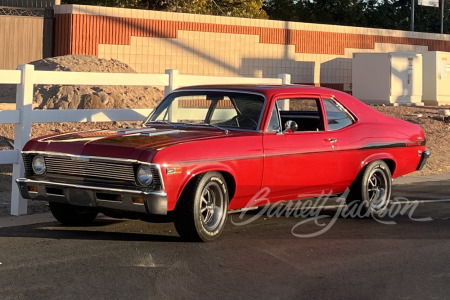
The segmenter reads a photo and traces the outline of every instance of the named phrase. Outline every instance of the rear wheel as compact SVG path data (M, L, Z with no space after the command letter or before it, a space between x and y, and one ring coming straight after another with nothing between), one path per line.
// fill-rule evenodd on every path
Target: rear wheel
M347 204L351 210L354 206L358 206L357 210L360 214L360 217L376 216L377 217L387 209L390 202L392 179L390 170L384 161L375 161L367 165L367 166L363 172L357 179L354 184L350 188L350 192L347 198Z
M92 224L98 214L98 210L94 208L88 207L76 206L62 203L50 202L49 205L52 213L56 220L60 222L65 225L74 226L86 226Z
M178 232L183 239L191 241L212 241L219 237L223 230L227 216L229 198L226 183L222 175L217 172L210 172L199 176L188 186L179 200L175 212L175 226Z

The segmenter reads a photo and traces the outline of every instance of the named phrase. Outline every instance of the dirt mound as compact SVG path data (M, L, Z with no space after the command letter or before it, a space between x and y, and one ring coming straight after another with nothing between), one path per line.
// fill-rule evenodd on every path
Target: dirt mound
M72 86L50 85L36 85L34 91L33 108L44 109L89 109L132 108L152 108L162 99L163 95L162 91L152 86ZM62 56L44 59L29 63L34 65L36 70L53 71L92 72L119 73L136 73L130 66L114 59L104 59L93 56L77 55ZM0 87L0 102L14 102L15 94L15 85L5 85Z
M400 106L396 107L382 106L378 106L374 108L387 115L417 124L424 130L427 143L427 147L432 153L428 161L423 170L413 174L416 175L426 175L447 173L450 172L450 155L448 155L448 150L450 147L450 125L446 120L446 119L439 115L439 109L442 107L414 107Z
M89 72L121 73L136 73L130 66L118 60L112 59L111 60L84 55L67 55L56 57L48 58L31 62L30 64L34 65L36 70L55 71Z

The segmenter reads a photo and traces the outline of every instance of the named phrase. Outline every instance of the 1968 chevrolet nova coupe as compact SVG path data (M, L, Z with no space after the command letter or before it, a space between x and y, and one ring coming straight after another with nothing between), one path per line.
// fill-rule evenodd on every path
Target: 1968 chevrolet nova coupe
M200 241L212 241L222 233L229 212L258 205L322 195L324 193L341 194L348 190L347 202L360 204L363 210L373 215L382 213L389 205L392 179L422 168L430 154L425 147L425 135L419 126L383 115L346 93L324 88L291 85L287 86L206 86L180 88L166 97L143 123L142 128L93 131L57 134L30 140L22 151L26 174L17 181L22 197L37 200L47 200L54 217L62 223L70 225L85 225L93 222L99 212L112 216L131 218L138 217L149 220L164 217L174 221L178 233L185 239ZM264 202L255 202L254 196L263 188L270 191Z

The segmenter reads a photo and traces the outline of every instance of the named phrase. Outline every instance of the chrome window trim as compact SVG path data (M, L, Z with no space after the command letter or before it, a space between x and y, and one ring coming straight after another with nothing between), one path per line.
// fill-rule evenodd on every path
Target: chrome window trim
M326 99L334 101L337 105L338 106L349 115L353 122L350 126L356 123L358 120L357 116L353 113L340 102L339 101L336 97L332 96L332 98L324 98L322 99Z

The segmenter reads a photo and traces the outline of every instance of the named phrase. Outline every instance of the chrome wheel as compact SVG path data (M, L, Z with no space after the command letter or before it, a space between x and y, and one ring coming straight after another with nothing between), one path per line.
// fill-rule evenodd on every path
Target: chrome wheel
M200 210L203 225L207 230L214 231L220 223L224 213L224 199L221 188L218 184L214 182L210 182L204 189L202 195L200 205L201 205Z
M226 182L223 176L218 172L209 172L198 176L192 180L186 188L178 202L175 211L175 226L178 232L183 239L191 241L211 241L217 239L223 231L227 217L229 197Z
M386 173L383 169L378 168L371 171L367 185L368 201L370 206L373 210L378 211L384 209L388 202L387 193L387 188L389 184L389 180Z
M358 176L350 187L349 193L346 199L349 209L355 211L354 217L366 218L367 217L381 217L388 207L390 202L392 181L391 172L388 166L385 162L380 160L369 163Z

